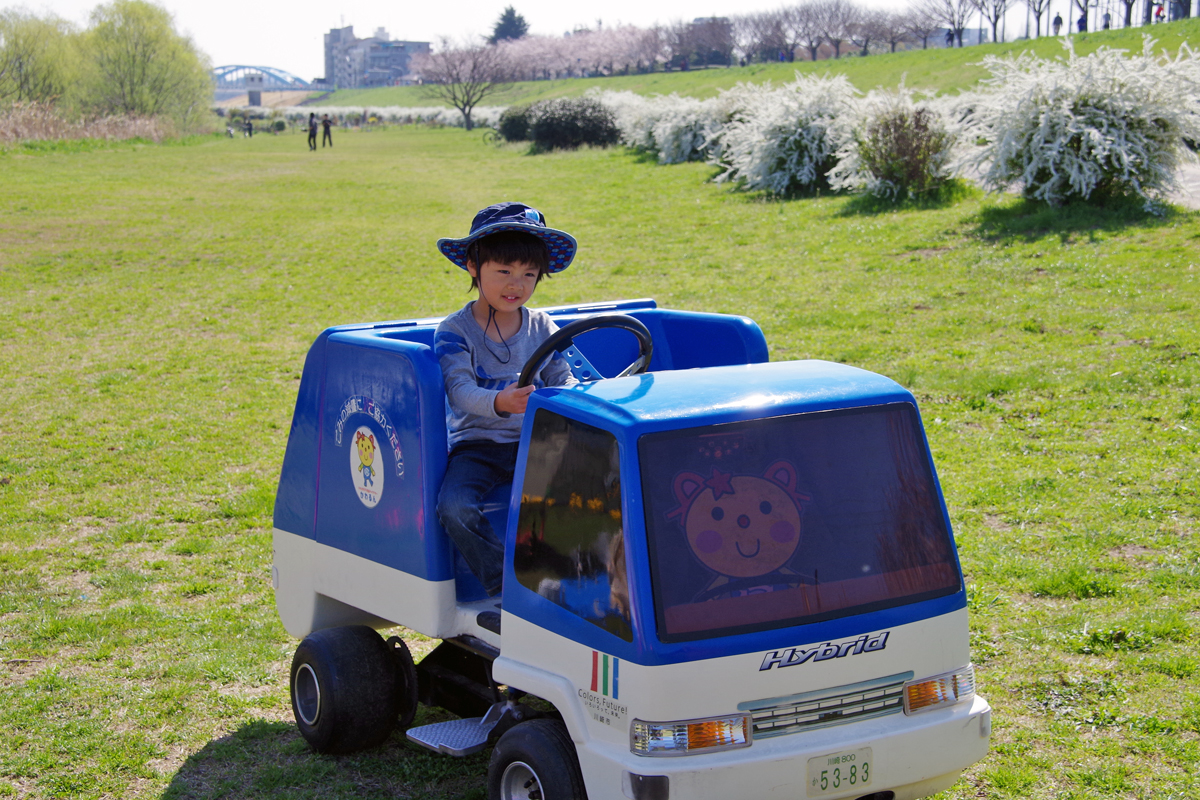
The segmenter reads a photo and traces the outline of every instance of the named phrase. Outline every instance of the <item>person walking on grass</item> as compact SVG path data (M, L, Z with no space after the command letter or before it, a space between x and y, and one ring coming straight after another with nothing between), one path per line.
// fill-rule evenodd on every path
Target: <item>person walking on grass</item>
M316 119L315 112L310 112L307 128L307 141L310 151L317 151L317 132L318 124Z
M1063 21L1060 13L1056 13L1055 17L1052 23L1053 27L1054 36L1059 36L1063 23Z
M436 508L442 525L490 597L501 592L504 546L481 509L483 499L494 486L512 481L523 420L529 398L535 387L571 385L577 383L563 355L554 352L525 388L516 385L524 364L558 327L546 313L525 307L541 279L569 267L578 245L570 234L547 227L544 214L524 204L508 202L486 207L474 217L467 237L438 239L437 246L442 255L469 274L478 297L441 321L434 335L434 350L444 377L450 453Z
M323 128L322 145L321 145L323 149L327 142L329 147L332 147L332 143L331 128L333 123L330 119L328 114L324 114L321 123Z

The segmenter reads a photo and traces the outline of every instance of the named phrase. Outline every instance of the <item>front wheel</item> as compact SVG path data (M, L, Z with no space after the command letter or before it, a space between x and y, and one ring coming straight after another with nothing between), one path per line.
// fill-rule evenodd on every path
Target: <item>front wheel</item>
M291 667L291 696L294 715L301 734L315 751L327 754L344 754L381 744L395 728L402 701L397 657L392 648L371 628L364 626L349 626L316 631L305 638L296 650Z
M488 800L586 800L587 796L574 745L563 724L559 720L541 718L520 723L503 734L493 751L488 768Z

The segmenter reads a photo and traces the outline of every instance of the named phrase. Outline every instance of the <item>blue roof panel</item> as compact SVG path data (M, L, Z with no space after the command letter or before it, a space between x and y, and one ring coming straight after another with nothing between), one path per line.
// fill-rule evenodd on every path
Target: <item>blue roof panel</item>
M916 403L911 393L892 380L866 370L826 361L775 362L650 373L626 378L606 380L569 388L539 391L548 406L568 406L591 418L622 428L638 427L640 432L705 425L797 413L898 402Z

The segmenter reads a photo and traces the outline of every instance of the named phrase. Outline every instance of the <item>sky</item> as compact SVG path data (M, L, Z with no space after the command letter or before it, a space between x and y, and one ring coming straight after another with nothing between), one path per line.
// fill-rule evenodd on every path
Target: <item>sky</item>
M417 3L412 0L342 0L336 3L305 0L265 3L242 0L157 0L175 16L176 29L189 35L215 66L234 64L278 67L309 81L324 74L323 34L332 28L353 24L357 37L369 36L379 27L386 28L392 39L436 42L441 35L454 37L487 35L505 7L511 4L530 24L531 33L559 36L579 26L595 28L598 16L605 26L623 23L645 27L654 23L705 16L727 16L783 6L783 0L605 0L594 15L584 5L554 0L437 0ZM49 11L82 26L99 0L21 0L0 0L0 7L23 5L38 13ZM862 6L899 10L908 6L910 0L858 0ZM1024 10L1009 19L1009 39L1015 26L1024 29ZM1055 6L1066 8L1067 0L1052 0Z

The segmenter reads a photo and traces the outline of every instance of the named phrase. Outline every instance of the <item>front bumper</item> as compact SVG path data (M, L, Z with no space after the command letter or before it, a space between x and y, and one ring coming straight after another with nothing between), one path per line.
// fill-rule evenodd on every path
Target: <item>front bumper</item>
M911 800L929 796L952 785L964 769L983 758L987 753L991 727L991 708L985 699L976 695L971 703L910 716L896 714L873 720L757 740L748 748L710 754L671 758L640 757L611 744L594 740L576 747L590 800L727 800L734 797L744 800L798 800L811 797L826 800L852 799L886 791L893 791L895 800ZM807 764L810 758L866 748L872 748L872 772L870 784L823 792L808 783ZM641 776L663 776L666 780L644 780Z

